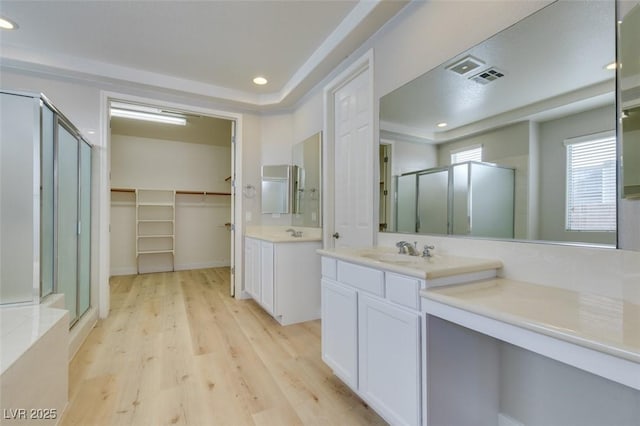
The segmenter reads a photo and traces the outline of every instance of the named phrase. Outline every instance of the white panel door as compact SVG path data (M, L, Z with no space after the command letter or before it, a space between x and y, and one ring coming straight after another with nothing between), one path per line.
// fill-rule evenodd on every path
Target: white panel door
M372 130L373 124L373 107L370 80L370 73L368 68L334 93L334 151L335 155L334 172L334 230L340 238L335 238L335 247L348 246L362 246L373 245L374 227L374 149L375 143Z
M322 359L333 371L340 378L353 389L357 389L358 379L357 364L358 360L357 343L357 293L354 289L343 286L335 282L326 279L322 279L321 323Z
M358 297L359 357L359 390L365 399L391 424L418 425L421 420L420 317L417 312L411 312L391 305L385 301L360 293Z

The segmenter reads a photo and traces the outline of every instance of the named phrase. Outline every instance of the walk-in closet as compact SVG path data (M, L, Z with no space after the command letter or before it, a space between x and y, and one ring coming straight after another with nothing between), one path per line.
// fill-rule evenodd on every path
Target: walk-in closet
M234 123L229 120L161 109L156 107L112 101L110 119L111 209L111 226L110 275L123 275L231 266L231 223L232 127ZM159 117L167 122L148 121Z

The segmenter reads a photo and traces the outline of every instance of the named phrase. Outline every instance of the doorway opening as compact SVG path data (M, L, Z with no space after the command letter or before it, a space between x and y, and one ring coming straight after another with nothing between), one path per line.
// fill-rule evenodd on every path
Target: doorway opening
M106 100L107 121L106 134L109 169L107 173L109 191L107 204L110 220L110 258L108 265L108 276L125 274L220 267L230 267L230 295L235 296L236 282L235 265L237 249L236 211L240 210L235 193L236 181L236 160L239 156L237 133L239 115L172 105L159 105L151 101L133 100L118 96L109 96ZM140 117L162 120L167 117L174 122L140 120ZM100 295L108 298L108 289Z

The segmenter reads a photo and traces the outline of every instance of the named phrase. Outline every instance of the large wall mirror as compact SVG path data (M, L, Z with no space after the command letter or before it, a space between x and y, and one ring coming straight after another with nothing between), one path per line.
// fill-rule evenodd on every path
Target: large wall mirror
M466 235L489 238L581 243L616 247L616 21L615 2L558 0L512 26L382 97L380 103L380 230L391 232Z
M295 167L296 173L293 179L294 183L293 192L293 213L292 224L296 226L315 227L321 227L322 223L321 216L321 173L322 169L321 162L321 152L322 136L320 131L301 142L294 145L292 151L292 162Z
M636 199L640 198L640 3L625 1L620 4L620 19L618 51L620 64L619 75L621 118L620 122L621 128L621 142L623 163L621 168L622 182L621 189L623 198Z

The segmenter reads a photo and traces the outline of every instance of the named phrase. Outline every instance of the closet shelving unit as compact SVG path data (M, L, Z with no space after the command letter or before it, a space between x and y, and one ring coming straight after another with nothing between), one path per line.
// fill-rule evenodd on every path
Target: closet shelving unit
M136 189L136 261L139 274L140 256L164 254L171 254L172 270L175 270L175 190Z

